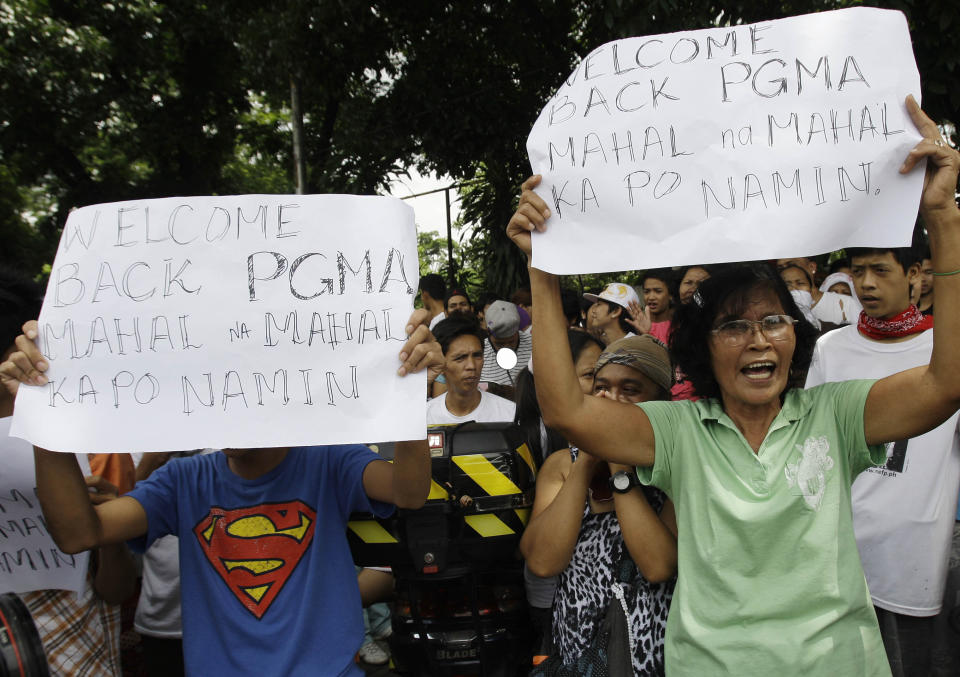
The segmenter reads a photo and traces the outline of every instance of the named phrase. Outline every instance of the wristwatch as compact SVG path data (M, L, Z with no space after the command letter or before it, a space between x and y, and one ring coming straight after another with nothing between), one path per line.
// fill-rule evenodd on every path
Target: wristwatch
M610 488L615 492L622 494L628 493L633 488L641 485L635 471L625 471L621 470L610 476L609 483Z

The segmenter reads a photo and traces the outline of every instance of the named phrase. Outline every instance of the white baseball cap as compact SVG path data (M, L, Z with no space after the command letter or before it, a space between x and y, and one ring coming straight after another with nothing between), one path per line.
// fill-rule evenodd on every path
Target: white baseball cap
M599 295L586 293L583 297L592 303L596 303L599 300L609 301L617 304L629 311L630 304L635 303L640 304L640 299L633 287L624 283L616 282L608 284Z

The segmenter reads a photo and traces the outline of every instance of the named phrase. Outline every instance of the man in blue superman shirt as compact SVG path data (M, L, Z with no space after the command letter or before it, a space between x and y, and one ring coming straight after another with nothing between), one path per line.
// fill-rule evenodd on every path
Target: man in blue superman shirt
M79 552L100 545L129 540L143 548L165 534L179 535L180 546L185 665L188 674L276 675L361 674L352 659L363 638L361 601L344 529L351 511L368 511L384 517L396 506L415 508L423 504L430 487L430 456L425 440L396 443L394 463L388 463L362 445L342 445L319 448L230 449L216 454L180 459L165 465L124 497L92 508L74 456L36 449L38 491L50 533L65 552ZM422 309L410 317L409 338L401 352L400 375L442 363L441 349L425 326ZM21 341L21 352L0 369L1 378L40 384L45 363L30 341ZM36 325L26 325L26 339Z

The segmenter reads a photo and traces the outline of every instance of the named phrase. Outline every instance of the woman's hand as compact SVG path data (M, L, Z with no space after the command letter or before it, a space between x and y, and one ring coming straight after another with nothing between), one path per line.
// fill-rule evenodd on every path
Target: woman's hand
M900 169L901 174L909 173L922 158L928 159L920 205L920 210L925 219L942 212L957 211L955 196L960 165L960 154L944 141L937 126L920 108L912 95L906 98L906 107L914 124L924 138L911 150Z
M97 505L119 498L119 491L116 486L101 476L97 475L85 476L85 482L90 493L90 500L93 505Z
M436 364L428 367L428 384L433 384L440 375L444 374L444 364Z
M600 463L601 460L580 448L577 452L577 457L574 463L574 468L581 469L592 474L595 469Z
M652 319L650 313L649 307L645 307L641 308L640 304L635 301L631 301L629 307L629 312L626 318L627 323L632 327L637 335L641 335L649 333L652 326Z
M398 375L403 376L409 373L415 373L421 370L439 367L443 366L443 356L441 347L428 329L429 313L424 309L416 309L409 319L406 328L408 339L401 350L399 357L402 364L398 370Z
M23 333L15 338L15 344L16 350L9 355L7 360L0 364L0 381L11 395L16 396L17 390L20 383L31 385L46 385L47 377L43 374L48 368L48 364L34 342L38 335L37 322L32 319L23 325L22 329Z
M541 175L532 175L521 186L522 191L518 208L508 223L506 230L508 237L526 254L529 259L532 255L531 233L535 230L541 232L545 231L545 221L550 215L550 211L547 205L533 190L541 181Z

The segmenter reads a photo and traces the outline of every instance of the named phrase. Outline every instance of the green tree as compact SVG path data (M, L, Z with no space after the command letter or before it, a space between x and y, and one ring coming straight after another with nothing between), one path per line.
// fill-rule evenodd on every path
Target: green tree
M473 236L466 249L461 281L469 290L483 287L504 295L525 283L525 262L504 236L504 227L516 201L518 183L530 172L524 141L544 102L571 69L577 57L577 3L563 0L509 0L497 3L399 3L391 17L398 32L397 50L404 56L401 71L388 97L390 111L405 122L416 152L415 160L422 170L432 170L471 185L461 191L461 219L472 227Z
M214 194L225 191L222 168L233 155L239 118L248 106L235 47L218 14L208 5L180 0L163 4L146 0L106 3L83 0L11 0L0 5L0 159L20 188L36 187L52 208L34 223L11 211L17 204L7 199L2 206L8 210L0 220L5 230L32 232L31 240L46 247L42 257L50 261L59 230L70 208L98 202L181 194Z
M423 230L417 232L418 246L419 270L421 276L430 273L438 273L449 279L450 271L448 253L448 239L433 231ZM452 245L454 260L459 261L461 257L461 247L458 241L454 240Z
M567 2L534 0L525 2L500 2L494 6L447 2L409 8L397 22L409 22L401 47L407 61L391 96L395 109L404 111L416 143L421 169L450 174L455 180L474 182L462 195L462 219L473 227L473 239L466 248L465 259L485 285L503 295L525 283L525 262L504 236L503 229L516 204L519 184L530 172L524 140L544 103L581 58L600 45L617 38L758 21L863 4L854 0L816 0L800 2L750 0L721 4L700 0L656 0L642 4L613 0ZM960 3L925 3L918 0L881 0L877 5L902 10L907 15L924 88L924 108L940 123L955 121L960 104L960 89L955 86L960 55L953 42L951 27L960 26Z
M277 6L251 0L237 0L228 3L230 19L250 88L260 93L273 109L290 111L291 83L297 88L303 110L307 192L372 193L386 188L388 174L403 171L403 159L411 146L401 126L395 126L384 99L397 72L398 58L395 47L395 32L389 17L392 3L343 0L319 3L292 2Z
M290 84L297 83L303 108L308 191L371 193L385 189L388 175L412 164L465 183L462 217L474 235L462 250L463 281L506 293L525 283L525 264L502 230L514 207L520 182L529 172L524 140L541 108L583 54L614 38L761 20L858 4L855 0L742 0L720 5L702 0L656 0L643 4L612 0L503 0L495 4L432 0L423 3L341 0L319 3L295 0L276 7L252 0L113 0L4 0L0 5L0 232L6 244L2 254L34 269L50 259L68 209L91 203L169 195L293 191ZM879 0L878 4L907 14L924 86L924 107L939 122L956 122L960 91L955 85L959 55L951 38L960 23L960 3Z

